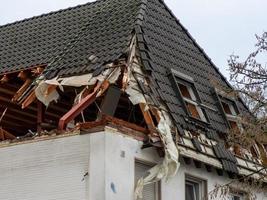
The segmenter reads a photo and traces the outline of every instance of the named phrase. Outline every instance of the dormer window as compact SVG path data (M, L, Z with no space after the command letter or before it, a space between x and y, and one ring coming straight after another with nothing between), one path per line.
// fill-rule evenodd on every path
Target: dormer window
M221 104L227 120L229 125L231 129L238 130L242 130L242 126L241 125L238 121L239 118L238 117L239 112L236 104L235 101L221 96L220 97Z
M207 122L207 120L204 113L202 109L199 105L200 103L197 98L196 95L196 90L194 90L193 85L189 83L182 83L181 80L177 79L177 83L185 104L190 116L199 120L201 120L205 122Z
M193 78L181 73L174 70L171 70L172 73L171 73L175 88L177 92L177 96L182 100L182 104L186 113L193 119L203 122L207 122L209 121L203 105L201 102L199 95L194 84L194 82Z

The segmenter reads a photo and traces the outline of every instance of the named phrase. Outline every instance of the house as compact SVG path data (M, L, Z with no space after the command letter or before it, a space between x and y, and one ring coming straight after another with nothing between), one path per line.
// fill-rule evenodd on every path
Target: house
M162 0L100 0L95 2L46 14L5 25L0 27L0 107L1 115L0 172L0 193L1 199L12 200L54 199L61 200L131 200L135 199L154 200L164 200L179 199L183 200L222 199L221 192L225 192L224 197L236 200L246 199L252 193L258 200L266 200L267 196L263 191L266 187L266 147L256 143L250 149L242 148L239 144L228 146L226 139L230 129L238 129L242 133L242 126L237 119L242 114L250 114L241 99L228 97L220 88L232 89L230 85L201 48L168 8Z

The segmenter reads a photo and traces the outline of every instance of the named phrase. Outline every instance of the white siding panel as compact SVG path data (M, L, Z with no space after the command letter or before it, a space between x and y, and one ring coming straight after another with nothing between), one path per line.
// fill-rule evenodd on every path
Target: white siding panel
M89 151L89 143L88 136L80 136L76 136L63 138L32 143L12 146L0 149L0 199L11 200L19 199L22 200L64 200L72 200L76 199L83 200L87 199L88 194L86 194L87 180L82 181L83 175L88 171Z

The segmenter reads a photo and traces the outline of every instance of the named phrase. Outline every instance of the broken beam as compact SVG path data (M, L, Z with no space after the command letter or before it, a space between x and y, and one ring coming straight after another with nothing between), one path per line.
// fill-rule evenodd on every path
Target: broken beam
M140 103L139 105L144 117L144 118L149 130L151 130L153 132L155 129L155 125L154 123L150 112L148 108L148 110L146 110L146 105L144 103Z
M94 89L93 92L88 95L79 102L81 103L76 104L73 108L62 117L60 118L58 127L60 131L61 130L64 130L66 125L67 124L77 116L86 108L92 103L94 102L96 98L99 91L102 93L109 87L109 82L107 81L102 82L104 83L98 83Z
M26 108L27 107L33 102L34 102L34 101L36 98L35 89L33 89L29 96L23 101L22 105L22 109Z
M15 94L12 99L13 102L14 100L14 102L18 100L18 97L19 99L21 95L25 92L28 87L32 82L32 80L30 79L26 79L24 83L20 88Z
M81 123L77 125L77 128L84 129L88 129L101 125L107 125L109 122L117 125L124 126L128 128L132 129L139 132L148 133L148 129L144 128L133 123L128 122L121 119L120 119L110 116L103 114L103 116L101 120L99 121L89 122Z

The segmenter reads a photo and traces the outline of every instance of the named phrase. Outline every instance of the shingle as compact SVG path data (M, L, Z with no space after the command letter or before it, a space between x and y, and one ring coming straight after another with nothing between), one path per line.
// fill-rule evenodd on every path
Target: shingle
M210 91L211 86L210 78L220 81L222 85L227 85L224 79L180 23L169 11L161 0L100 0L95 2L47 14L0 27L0 74L39 64L49 64L47 71L47 78L52 78L58 75L63 76L69 76L91 72L95 70L95 74L100 73L96 70L102 67L103 63L115 60L124 54L128 46L134 30L136 31L141 60L145 71L151 73L154 84L150 86L153 96L153 101L157 103L159 96L166 105L176 124L189 128L188 122L184 120L187 115L181 105L181 99L177 95L168 76L169 69L172 68L191 77L195 80L195 85L203 102L216 108L216 102ZM226 125L225 120L220 112L206 109L211 124L210 131L206 135L213 140L219 135L215 132L226 132ZM89 55L94 55L98 57L97 62L93 64L86 62ZM238 102L241 112L247 112L242 103Z
M146 15L142 27L142 31L138 32L144 36L138 36L141 49L143 49L146 43L149 49L145 54L141 54L141 58L145 60L145 65L150 67L152 70L152 76L157 82L159 87L158 89L170 112L175 121L184 121L178 119L187 115L182 109L177 109L181 103L181 99L177 98L176 92L170 86L170 81L166 72L171 68L190 76L195 80L195 85L203 102L208 105L217 108L216 103L210 91L212 86L209 80L212 78L217 79L222 77L217 70L183 27L166 8L163 2L160 1L148 0L146 6ZM213 139L218 139L218 135L214 132L226 132L225 120L219 112L208 109L205 109L210 120L212 132L206 134ZM222 81L222 85L227 85L226 82ZM215 77L211 77L212 74Z
M130 34L134 27L134 24L141 2L137 1L111 0L101 0L95 2L47 14L0 27L0 73L3 73L25 68L42 63L47 64L61 53L61 57L47 70L51 70L50 75L59 74L63 76L86 73L88 69L85 66L83 71L75 66L81 66L87 55L86 48L90 48L90 52L99 55L99 64L107 61L111 61L123 54L129 43Z
M233 154L229 151L221 144L216 144L218 145L214 145L213 148L214 152L217 157L222 163L223 167L226 171L234 173L238 173L237 162L237 161Z
M197 150L197 151L202 152L202 148L200 143L198 139L196 138L192 138L191 140L194 146Z

